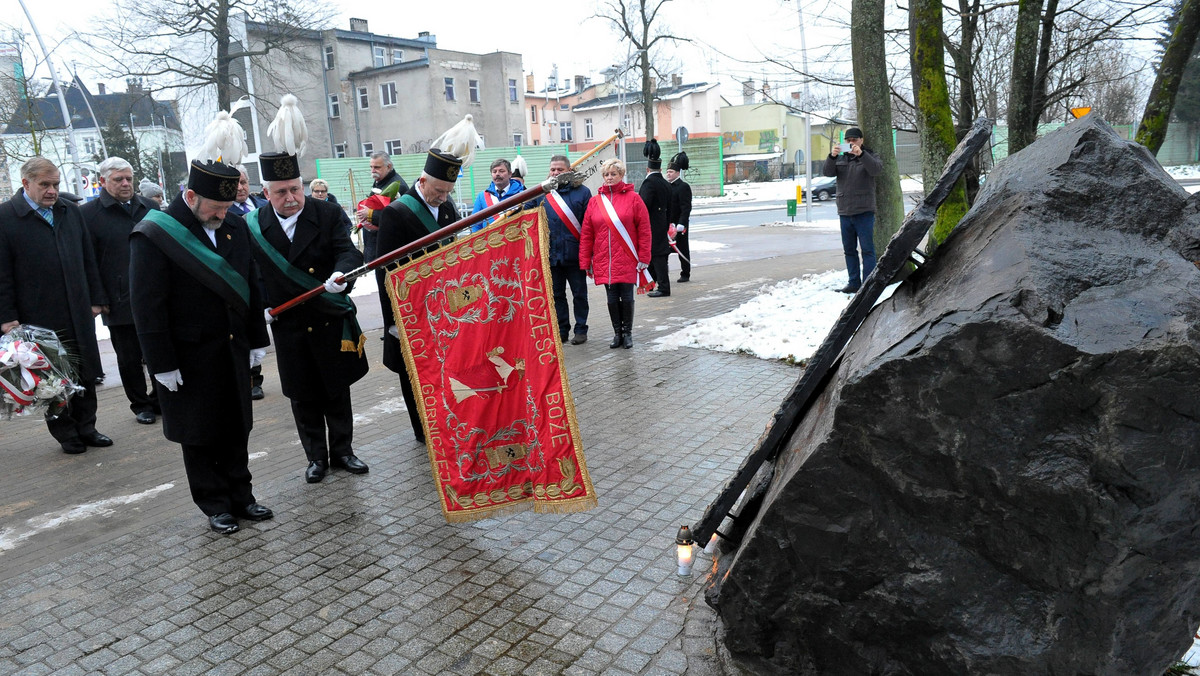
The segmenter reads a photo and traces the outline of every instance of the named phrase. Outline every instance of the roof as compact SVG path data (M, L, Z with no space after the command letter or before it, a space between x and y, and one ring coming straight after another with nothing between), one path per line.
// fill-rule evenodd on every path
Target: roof
M131 117L134 127L164 126L175 131L181 129L173 101L156 101L149 91L136 89L132 91L99 95L92 94L77 77L66 89L66 103L74 129L90 129L96 126L87 104L89 100L96 119L102 127L115 118L128 127ZM62 129L66 127L56 95L33 99L35 126L40 129ZM31 129L23 106L17 109L9 121L5 133L28 133Z
M723 161L727 162L750 161L764 161L779 158L783 152L772 152L770 153L763 153L747 154L724 156Z
M641 91L612 94L585 102L572 107L573 111L583 111L616 106L622 98L625 105L633 105L641 102ZM655 99L661 101L677 99L690 94L706 92L718 86L718 83L706 83L702 82L669 87L659 88L655 94Z
M428 67L430 63L428 56L399 63L390 64L379 67L374 67L348 73L348 78L352 80L360 77L386 73L391 72L396 72Z

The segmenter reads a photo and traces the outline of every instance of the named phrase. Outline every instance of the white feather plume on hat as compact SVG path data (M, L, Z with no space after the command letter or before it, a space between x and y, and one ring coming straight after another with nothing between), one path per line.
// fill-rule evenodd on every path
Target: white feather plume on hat
M436 139L431 146L462 160L462 169L468 168L474 160L476 148L483 148L483 140L478 134L473 124L473 115L467 114L464 118Z
M303 115L298 106L298 100L293 94L286 94L281 100L281 106L275 118L269 126L267 131L274 143L277 150L298 156L303 155L306 148L308 136L307 127Z
M513 176L523 179L527 175L528 171L527 163L523 156L519 155L511 162L511 172Z
M198 158L202 160L219 161L231 166L239 164L244 156L248 154L248 150L245 140L245 135L239 123L227 111L219 111L215 119L207 125L205 132L205 140Z

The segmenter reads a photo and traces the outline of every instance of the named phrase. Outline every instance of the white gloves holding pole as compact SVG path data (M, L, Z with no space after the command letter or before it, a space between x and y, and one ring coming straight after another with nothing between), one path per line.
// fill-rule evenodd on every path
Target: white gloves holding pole
M324 288L326 292L334 294L339 294L345 291L347 287L347 283L345 282L338 283L337 280L343 276L342 272L335 271L324 283Z
M172 392L177 392L179 388L183 383L180 371L177 369L169 372L154 374L155 380L165 388Z

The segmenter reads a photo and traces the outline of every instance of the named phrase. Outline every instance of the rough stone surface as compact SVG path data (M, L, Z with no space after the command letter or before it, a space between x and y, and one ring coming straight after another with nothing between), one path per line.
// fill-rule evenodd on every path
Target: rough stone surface
M968 216L930 264L873 311L847 348L839 370L777 462L775 477L742 545L709 597L720 613L726 646L741 665L755 671L806 674L1159 674L1186 650L1200 610L1200 542L1195 529L1200 507L1200 311L1200 207L1141 148L1120 140L1106 124L1089 118L1040 140L996 167Z

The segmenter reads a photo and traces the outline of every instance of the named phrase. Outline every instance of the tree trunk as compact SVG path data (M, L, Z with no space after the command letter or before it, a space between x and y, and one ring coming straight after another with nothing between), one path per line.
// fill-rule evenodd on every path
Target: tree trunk
M1019 0L1013 52L1013 61L1008 102L1008 155L1014 154L1035 140L1037 114L1034 110L1033 99L1038 50L1038 31L1041 13L1041 0Z
M1177 92L1200 32L1200 0L1183 0L1178 22L1165 50L1135 138L1137 142L1149 149L1152 154L1157 154L1165 138Z
M644 50L640 55L641 63L642 83L641 81L643 108L646 130L646 139L648 140L654 137L655 133L654 106L654 91L652 87L651 73L648 50Z
M910 4L910 35L915 98L921 151L923 180L926 195L932 190L936 177L940 176L947 159L957 145L945 73L945 60L942 39L943 12L941 0L912 0ZM930 250L943 242L968 210L964 179L960 177L947 199L939 208L929 241Z
M884 35L884 0L852 0L851 15L852 59L859 125L863 131L865 144L877 153L883 165L881 173L876 179L876 220L874 242L879 253L900 226L905 214L894 145Z

